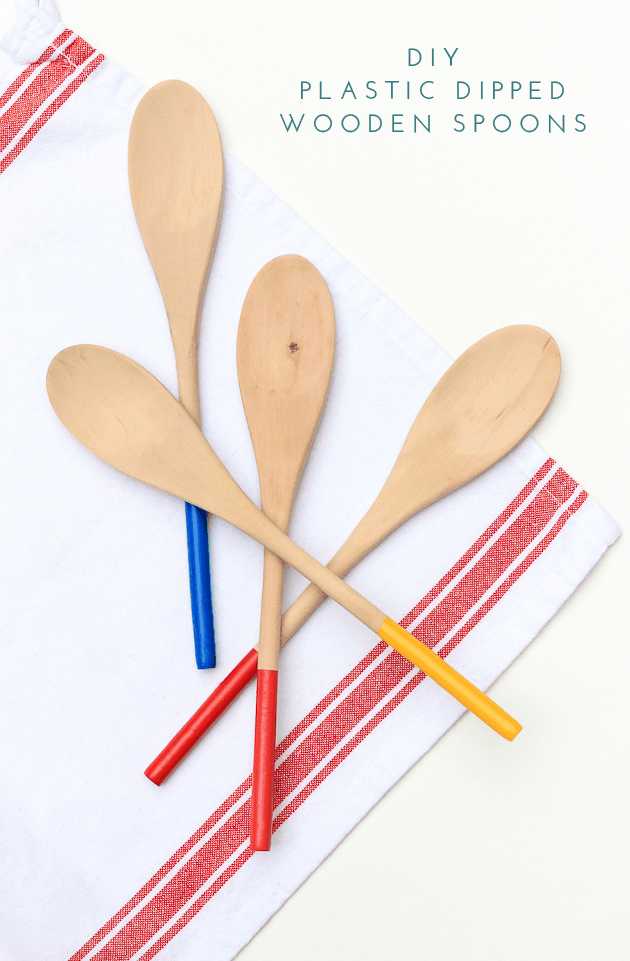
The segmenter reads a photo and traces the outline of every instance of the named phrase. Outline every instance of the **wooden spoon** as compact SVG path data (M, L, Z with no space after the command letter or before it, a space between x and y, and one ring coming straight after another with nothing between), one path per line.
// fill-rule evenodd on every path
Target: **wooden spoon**
M521 326L501 329L473 345L449 368L425 402L411 428L393 468L375 502L327 566L341 578L404 521L446 493L454 490L491 466L519 442L533 426L552 398L560 373L560 355L554 339L537 327ZM155 784L161 784L255 676L258 652L254 647L219 685L144 772ZM326 596L318 586L310 584L282 617L282 644L287 642ZM466 425L471 429L467 438Z
M197 353L200 315L209 267L215 246L222 192L223 158L219 133L211 110L199 93L185 82L170 80L156 85L145 94L135 112L130 130L128 165L131 196L137 222L165 303L175 355L180 401L198 426L201 422L199 397ZM207 512L187 502L186 513L191 600L197 668L214 668L216 661L210 583Z
M295 254L276 258L260 270L249 288L241 314L237 342L237 368L240 389L258 469L262 510L282 532L287 532L296 489L317 428L328 387L334 352L335 327L332 301L323 278L310 262ZM251 848L258 851L270 850L272 824L274 759L276 740L276 711L284 569L283 560L265 548L257 673L257 695L251 814Z
M102 347L85 345L67 348L52 360L47 377L47 390L54 410L71 433L101 459L127 474L211 511L248 534L303 574L430 677L501 735L512 741L522 726L452 667L292 541L269 520L240 489L180 403L150 373L129 358ZM522 391L545 363L539 349L522 360L522 338L512 338L510 378L497 377L496 392L487 389L499 351L490 345L484 379L478 384L487 404L501 402L495 410L496 430L480 430L459 399L455 386L437 392L428 425L438 439L446 428L451 435L452 467L438 488L442 493L450 488L450 473L460 458L468 463L470 478L477 474L490 450L498 457L513 445L513 431L502 426L514 419L530 424L532 397L526 403ZM505 391L513 378L521 388L512 409L505 410ZM429 453L430 464L425 471L427 478L442 465ZM453 426L453 407L460 418ZM470 378L464 363L463 379ZM545 407L537 397L539 411Z

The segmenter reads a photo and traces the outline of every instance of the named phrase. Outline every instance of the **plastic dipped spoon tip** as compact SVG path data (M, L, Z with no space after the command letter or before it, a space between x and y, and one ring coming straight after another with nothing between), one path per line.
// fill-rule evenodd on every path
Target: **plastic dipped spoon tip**
M175 354L180 401L198 426L200 422L197 351L200 315L207 277L216 239L222 194L223 158L218 128L209 106L195 89L182 81L169 80L152 87L141 100L134 114L130 131L128 164L130 191L137 223L164 300ZM207 512L187 502L186 518L192 616L197 667L203 669L214 667L216 662L210 579Z
M240 389L258 469L262 511L286 534L296 490L322 411L332 367L335 333L333 305L326 284L317 270L303 257L288 255L274 259L259 271L249 288L241 314L237 340L237 368ZM251 847L258 851L269 851L272 833L274 760L276 741L276 711L284 568L282 560L265 549L258 656L256 714L251 815Z
M198 505L233 524L287 562L397 650L498 733L511 740L519 733L520 725L488 697L423 644L403 630L374 605L289 539L259 510L235 482L181 404L150 373L129 358L102 347L84 345L65 349L50 363L46 388L54 410L71 433L102 460L131 476Z
M374 503L327 566L342 578L365 556L404 521L446 493L455 490L498 461L530 431L551 400L560 375L561 361L557 345L546 331L533 326L517 326L500 329L474 344L447 370L419 411L387 480ZM256 675L257 652L255 647L242 659L146 769L145 775L156 784L161 784ZM287 642L326 596L315 584L310 584L282 617L282 644ZM471 429L468 444L465 439L467 426Z

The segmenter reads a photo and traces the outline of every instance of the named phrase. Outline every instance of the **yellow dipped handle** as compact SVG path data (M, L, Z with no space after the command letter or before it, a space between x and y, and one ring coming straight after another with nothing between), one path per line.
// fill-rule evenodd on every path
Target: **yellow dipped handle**
M394 649L418 667L467 708L495 731L511 742L522 729L521 725L494 702L429 648L390 619L386 617L377 634Z

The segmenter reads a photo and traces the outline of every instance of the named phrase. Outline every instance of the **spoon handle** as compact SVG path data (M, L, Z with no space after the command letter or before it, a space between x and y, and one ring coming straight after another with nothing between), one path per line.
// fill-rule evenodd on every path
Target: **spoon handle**
M282 600L284 579L284 562L270 551L265 548L261 610L261 619L258 650L255 734L252 788L250 845L254 851L270 851L273 814L273 787L275 760L278 665L280 644Z
M277 715L277 699L284 577L284 560L265 547L264 558L260 625L258 649L255 730L252 784L250 847L256 851L269 851L271 846ZM261 490L261 505L264 513L286 536L295 490L295 484L286 487L274 476L259 467ZM294 468L293 480L297 483L302 466L286 464Z
M216 666L216 657L209 559L208 524L207 511L185 502L187 537L190 589L196 664L198 669L208 669Z
M188 720L144 772L151 781L159 786L172 772L257 675L258 652L256 646L249 651Z
M210 570L208 531L208 513L203 508L185 502L190 593L196 666L202 671L216 667L216 653ZM170 312L169 317L177 369L179 401L200 429L201 422L196 341L191 348L188 344L183 345L173 334L183 322L181 318L177 318ZM197 336L201 300L195 308L194 338Z

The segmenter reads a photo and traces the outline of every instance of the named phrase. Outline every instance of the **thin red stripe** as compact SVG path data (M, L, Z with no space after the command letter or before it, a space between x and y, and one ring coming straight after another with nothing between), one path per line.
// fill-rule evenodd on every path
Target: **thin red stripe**
M84 946L71 957L68 961L80 961L110 933L160 882L185 856L243 796L251 787L251 774L215 811L206 821L171 857L153 876L134 897L127 902Z
M5 91L0 98L0 111L13 96L38 67L51 58L58 48L70 38L73 32L66 29L55 38L38 59L27 67Z
M94 961L122 961L131 957L164 927L188 902L207 881L236 851L248 839L251 817L251 802L248 798L201 848L189 859L163 889L134 916L94 957Z
M547 525L558 509L559 504L566 502L578 486L560 469L551 478L531 503L447 595L419 624L411 633L432 649L444 637L481 598L522 552Z
M314 722L341 694L348 687L378 658L387 647L386 642L381 642L367 654L350 673L345 676L313 709L283 740L276 748L276 760L282 756L288 749Z
M564 526L568 520L582 505L586 500L588 496L586 492L582 491L571 505L570 504L548 533L528 554L518 567L502 582L489 600L484 603L466 623L447 643L439 652L440 656L446 657L472 629L505 594L522 574L543 552Z
M413 677L331 760L304 788L275 820L274 829L281 825L312 792L425 677L393 651L336 708L278 769L279 790L275 803L281 803L370 711L413 669ZM165 886L97 955L98 961L126 961L154 936L196 893L225 860L232 856L247 836L250 804L248 799L217 832L190 859ZM583 492L566 510L551 530L485 604L458 633L458 641L452 639L440 655L446 656L545 549L588 496ZM153 957L198 911L228 879L224 872L213 884L142 958ZM539 499L543 514L548 515L550 496L556 504L569 497L573 481L563 472L556 484L541 491L532 504ZM521 530L517 526L512 561L522 552ZM245 792L251 782L250 777L232 796ZM539 530L535 525L530 528L533 540ZM84 956L86 950L73 958Z
M0 174L4 171L32 140L45 124L78 88L106 58L100 53L81 72L42 113L21 138L15 146L3 159L0 163Z
M152 958L176 936L179 932L201 909L249 859L255 852L249 847L239 856L207 890L202 893L199 897L174 925L142 955L139 961L148 961Z
M427 677L420 669L413 668L414 674L404 687L381 708L334 756L329 762L292 800L274 820L274 831L280 827L310 795L369 734ZM402 660L402 656L392 650L386 661L391 659L392 663Z
M332 749L352 731L354 727L414 669L412 664L400 656L393 661L389 656L377 664L373 669L318 725L291 753L276 770L274 797L274 811L294 791L299 783L322 762Z

